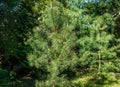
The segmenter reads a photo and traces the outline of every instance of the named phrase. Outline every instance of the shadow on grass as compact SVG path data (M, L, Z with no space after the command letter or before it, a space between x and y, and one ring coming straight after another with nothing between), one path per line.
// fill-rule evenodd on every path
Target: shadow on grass
M100 79L91 79L89 80L88 80L86 84L85 83L84 87L112 87L112 85L117 83L117 81L112 81Z
M25 77L21 79L20 79L13 83L16 84L12 87L36 87L34 86L35 84L35 79L34 79L30 77Z

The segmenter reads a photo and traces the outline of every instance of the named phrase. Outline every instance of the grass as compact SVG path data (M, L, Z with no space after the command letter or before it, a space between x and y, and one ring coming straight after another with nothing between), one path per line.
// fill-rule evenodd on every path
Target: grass
M85 75L74 79L73 82L74 83L77 85L74 87L120 87L120 79L117 78L115 81L112 77L111 80L103 80L100 78L93 78L93 75ZM18 80L15 82L17 84L13 87L36 87L34 86L35 84L35 79L34 79L30 77L26 77L22 78Z
M120 80L116 79L118 80L107 80L109 81L105 80L107 81L104 80L104 81L101 79L97 78L93 79L94 78L90 75L86 75L88 76L84 76L74 79L74 81L73 82L77 84L77 87L120 87Z

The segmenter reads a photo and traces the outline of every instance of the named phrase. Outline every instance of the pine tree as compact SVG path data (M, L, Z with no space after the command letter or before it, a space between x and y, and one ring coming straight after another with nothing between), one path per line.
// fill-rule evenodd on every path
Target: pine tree
M31 46L33 51L29 54L28 59L30 62L31 66L34 66L39 69L47 73L45 80L40 82L39 81L36 83L36 87L71 87L72 83L66 79L69 79L69 74L67 73L73 73L78 62L79 57L78 57L75 48L76 50L76 43L77 37L75 27L77 20L78 19L73 16L76 14L75 12L70 10L71 9L65 9L61 3L56 1L54 1L50 3L43 13L40 19L40 26L35 28L33 36L32 35L28 41L29 42ZM77 14L79 14L78 12Z
M80 39L78 41L80 48L80 66L84 68L88 68L93 71L93 70L99 74L103 73L104 72L114 72L115 70L118 66L115 65L115 61L119 60L119 58L117 56L117 52L116 52L120 46L113 43L119 43L119 39L116 39L112 31L112 27L109 26L109 24L110 22L113 27L114 25L114 21L111 14L106 13L100 16L94 16L94 18L88 15L88 16L83 17L83 22L81 22L82 27L81 28L80 35Z
M39 22L39 26L33 29L33 35L29 38L28 42L30 45L32 49L31 53L28 54L28 59L30 63L31 66L35 67L39 71L38 73L40 76L41 81L36 81L36 87L70 87L74 85L70 79L73 75L76 75L77 70L80 69L89 69L87 70L91 72L91 70L98 74L110 72L114 72L115 70L119 71L118 66L115 65L116 61L112 61L118 59L117 52L119 47L119 41L115 38L113 30L115 24L111 14L106 12L101 12L101 10L99 10L97 14L97 12L95 7L95 5L93 10L96 11L92 13L91 14L92 10L89 11L85 5L83 2L78 3L76 0L74 0L66 2L64 6L61 2L56 1L52 1L48 3L43 11L41 13L43 14L38 18ZM82 4L82 7L78 6ZM91 6L94 5L93 2ZM84 70L83 73L85 73Z

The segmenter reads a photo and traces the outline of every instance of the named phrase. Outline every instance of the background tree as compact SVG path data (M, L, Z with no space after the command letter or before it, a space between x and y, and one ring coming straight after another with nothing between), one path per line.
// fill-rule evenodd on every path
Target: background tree
M100 71L104 72L108 71L109 72L113 72L117 70L114 70L118 68L118 65L117 67L115 61L119 60L119 59L116 52L120 46L119 45L118 43L117 45L112 43L113 42L119 43L119 40L115 39L115 37L112 32L111 34L109 31L113 28L111 28L108 26L106 25L111 21L113 21L112 17L111 16L110 14L104 14L104 15L93 17L95 18L91 18L90 16L82 18L85 20L81 23L86 22L88 23L84 24L83 23L83 27L81 27L80 35L80 39L78 41L80 49L80 53L79 51L81 58L80 57L81 64L80 62L81 67L92 68L88 70L98 70L99 75L102 72ZM113 26L114 26L114 22L113 22Z
M1 68L7 69L9 72L13 70L17 72L18 72L24 68L27 68L23 70L31 69L29 68L28 62L26 58L26 53L29 52L30 48L29 46L25 44L26 40L27 39L29 34L32 33L32 28L33 26L37 26L37 20L36 22L37 16L39 14L35 14L35 13L32 9L34 6L34 2L30 2L30 0L29 1L29 2L22 0L1 0L0 3L0 12L1 10L0 19L0 43L1 41L0 48L0 56ZM15 68L16 67L18 68ZM28 71L27 72L28 74Z

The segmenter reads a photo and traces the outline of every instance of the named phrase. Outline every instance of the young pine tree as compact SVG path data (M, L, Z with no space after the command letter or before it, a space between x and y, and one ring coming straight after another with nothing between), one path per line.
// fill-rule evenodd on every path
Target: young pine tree
M78 41L80 48L80 66L88 69L93 71L94 70L99 74L103 73L114 72L119 67L114 64L118 63L116 61L120 59L117 56L117 51L120 46L118 45L120 44L114 44L120 42L118 41L120 40L116 39L112 31L114 25L114 21L111 14L106 13L104 14L100 16L95 16L94 18L88 15L88 16L83 17L82 27L81 28L80 35L80 39ZM108 24L111 24L111 26L110 25Z
M33 52L29 53L28 58L29 61L31 66L35 66L38 70L43 71L44 71L45 75L45 78L39 77L43 80L36 82L36 87L71 87L72 83L69 79L70 79L69 74L74 72L76 66L78 62L79 58L77 55L76 48L76 43L75 43L77 39L75 27L77 20L78 19L74 17L74 13L76 12L69 10L71 9L65 9L61 3L56 1L54 1L50 3L43 12L42 16L38 19L40 19L40 25L34 29L33 30L33 34L28 41L32 49L32 51Z

